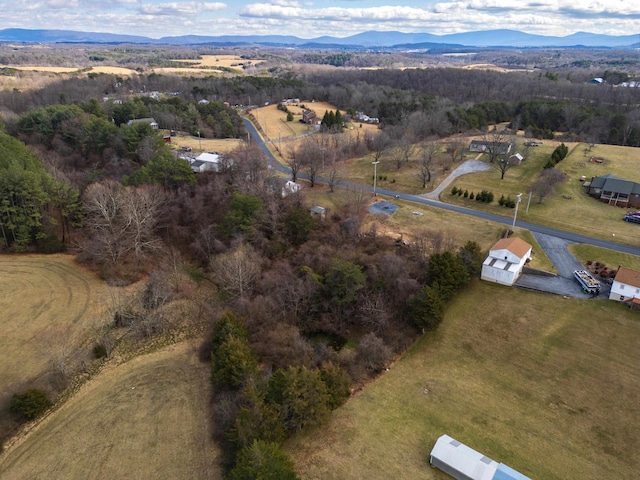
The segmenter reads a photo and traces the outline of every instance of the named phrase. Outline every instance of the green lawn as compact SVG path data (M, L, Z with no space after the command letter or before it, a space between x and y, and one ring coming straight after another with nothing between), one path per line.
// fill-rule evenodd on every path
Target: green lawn
M439 331L421 338L391 369L337 410L328 426L294 438L286 444L303 479L333 479L392 478L397 480L450 478L428 465L428 455L439 435L446 433L497 461L505 463L535 479L571 479L636 478L639 463L640 385L640 315L613 301L569 299L478 282L453 302Z

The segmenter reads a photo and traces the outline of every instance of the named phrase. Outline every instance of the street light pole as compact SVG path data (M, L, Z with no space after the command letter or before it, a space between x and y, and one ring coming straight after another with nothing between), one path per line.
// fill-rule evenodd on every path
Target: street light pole
M201 142L201 137L199 129L197 132L199 140L199 147L200 151L202 151Z
M515 233L515 227L518 209L519 203L521 203L522 199L522 193L519 193L517 196L517 200L516 202L514 215L512 227L512 232Z
M375 196L377 196L376 190L377 172L377 164L381 163L379 161L375 161L371 163L374 165L374 175L373 194Z

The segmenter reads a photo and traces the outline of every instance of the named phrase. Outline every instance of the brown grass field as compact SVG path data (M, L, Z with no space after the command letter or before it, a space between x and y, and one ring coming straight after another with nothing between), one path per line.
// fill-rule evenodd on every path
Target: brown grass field
M48 386L48 374L51 370L50 362L62 350L72 352L94 334L92 330L109 300L110 288L92 273L74 263L72 255L14 255L0 257L0 317L2 324L2 334L0 338L0 404L4 406L12 394L26 386L36 385L44 388Z
M302 480L385 478L403 480L451 478L428 465L428 455L438 436L446 433L499 462L503 462L536 480L635 478L640 460L640 432L636 427L640 422L640 348L640 323L637 313L615 302L569 299L477 282L452 303L439 330L420 339L392 368L337 410L328 425L291 439L285 446L294 459Z
M242 68L241 64L250 65L258 65L265 62L264 60L256 59L249 59L243 58L237 55L202 55L200 59L196 60L175 60L173 61L191 64L198 67L213 67Z
M114 367L108 367L81 388L67 403L47 416L24 438L0 457L0 477L14 480L44 478L69 479L102 479L111 478L134 479L219 479L222 475L218 465L219 455L211 434L209 364L199 362L196 354L197 346L190 340L153 353L137 357L124 364Z
M195 153L204 152L209 152L213 151L221 153L226 153L235 149L245 144L244 139L219 139L199 138L195 136L186 135L178 131L176 136L171 138L170 148L175 149L181 149L182 146L191 146ZM169 131L164 131L162 135L168 135Z
M584 175L588 180L592 176L610 173L621 178L640 182L640 171L637 167L640 155L636 148L604 145L596 145L594 149L585 156L585 144L567 144L570 148L570 153L556 168L565 171L568 175L568 180L557 188L555 193L544 199L542 204L533 196L527 213L526 208L529 196L525 196L518 214L519 219L524 220L603 239L611 239L614 233L616 241L638 246L638 225L624 222L622 218L626 210L622 208L604 204L586 195L579 178ZM463 176L454 182L458 187L475 192L485 189L493 191L497 200L501 194L515 198L519 192L525 192L534 180L558 142L545 141L544 145L535 149L533 157L522 164L507 171L504 180L500 180L500 174L496 169ZM506 216L513 215L513 211L499 206L495 202L489 206L444 193L441 197L443 201L464 205L472 202L475 208L479 208ZM598 156L605 160L603 164L589 162L590 156Z

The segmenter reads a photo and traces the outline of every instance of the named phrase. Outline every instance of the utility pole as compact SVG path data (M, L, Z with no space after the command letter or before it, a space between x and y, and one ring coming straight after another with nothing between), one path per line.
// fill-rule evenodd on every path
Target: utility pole
M375 161L371 163L374 165L374 176L373 191L373 195L376 196L377 196L376 190L377 174L377 164L381 163L379 161Z
M519 203L521 203L522 199L522 193L519 193L517 196L517 200L516 202L514 215L512 227L512 232L515 233L515 227L518 209Z

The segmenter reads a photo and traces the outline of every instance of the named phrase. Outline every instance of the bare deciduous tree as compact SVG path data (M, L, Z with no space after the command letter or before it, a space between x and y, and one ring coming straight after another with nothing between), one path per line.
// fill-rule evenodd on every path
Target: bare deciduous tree
M220 255L212 259L211 268L214 279L220 289L235 299L242 299L251 292L254 284L261 272L260 259L258 255L250 245L243 243L234 250Z
M565 181L567 177L565 172L563 172L554 168L546 168L548 169L543 169L539 176L532 185L529 191L538 197L538 203L542 203L545 197L552 193L555 189L556 185Z
M432 171L436 156L439 146L434 142L427 142L422 147L420 151L420 156L418 162L418 170L416 174L422 185L422 189L426 187L427 183L431 181Z
M161 188L157 186L131 187L124 187L118 182L110 182L91 184L84 193L85 222L92 238L81 247L95 258L115 265L130 256L138 262L146 255L160 247L160 241L154 234L165 198Z
M291 180L296 183L298 174L302 166L302 158L298 154L297 149L293 146L288 146L287 151L288 155L286 161L287 166L291 169Z

